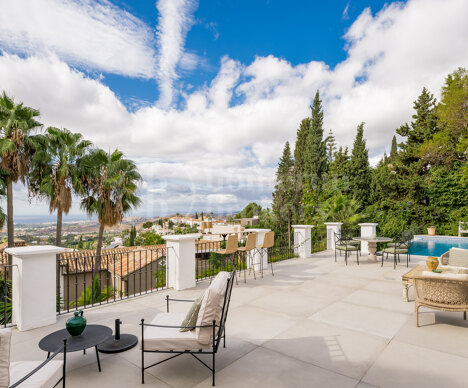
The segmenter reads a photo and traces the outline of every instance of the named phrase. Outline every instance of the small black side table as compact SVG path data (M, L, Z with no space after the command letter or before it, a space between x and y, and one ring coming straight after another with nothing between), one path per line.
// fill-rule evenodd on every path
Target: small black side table
M95 349L99 372L101 372L100 360L97 346L105 341L112 336L112 329L106 326L100 325L87 325L83 333L79 336L72 337L65 328L52 333L41 339L39 346L40 349L48 352L47 359L50 355L50 353L54 352L63 344L63 340L67 338L67 352L74 352L83 350L85 354L87 349L95 346Z

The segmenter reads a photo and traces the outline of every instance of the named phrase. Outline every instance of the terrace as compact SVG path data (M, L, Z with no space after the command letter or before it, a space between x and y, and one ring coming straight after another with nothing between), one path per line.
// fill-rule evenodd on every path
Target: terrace
M405 265L399 265L394 271L392 261L385 262L382 269L379 263L370 262L363 258L359 266L351 259L346 267L342 257L335 264L333 251L328 250L312 254L309 258L295 258L276 263L274 276L267 270L263 279L247 277L247 284L240 277L238 285L234 285L227 325L226 349L220 348L217 359L217 386L224 387L248 386L289 387L441 387L465 387L468 364L468 322L463 320L462 314L422 309L420 313L420 328L415 325L413 290L410 289L410 302L404 302L402 296L401 275L408 271ZM102 373L98 372L93 351L72 353L67 356L67 387L97 386L101 387L140 386L140 349L134 348L126 352L112 355L101 355ZM123 320L122 332L140 335L139 321L143 318L149 320L166 308L165 294L181 299L197 297L209 284L209 280L197 282L196 287L181 291L170 289L86 310L85 315L89 323L100 323L113 328L115 317ZM147 370L145 385L159 387L211 386L211 373L190 356L183 356ZM46 354L38 348L37 343L44 335L63 327L70 315L60 315L55 325L23 332L13 331L11 360L43 360ZM410 268L423 263L425 257L412 255ZM147 353L148 363L164 357ZM174 304L174 309L186 309L186 306Z

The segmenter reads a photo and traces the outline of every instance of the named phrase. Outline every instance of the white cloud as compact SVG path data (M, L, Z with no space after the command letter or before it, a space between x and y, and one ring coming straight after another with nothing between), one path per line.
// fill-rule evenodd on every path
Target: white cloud
M286 140L294 144L297 129L302 118L309 114L309 107L316 90L320 89L325 109L325 134L332 127L339 144L351 146L357 124L366 121L365 132L372 162L389 147L396 127L411 119L412 105L424 85L438 96L445 76L459 66L466 66L468 62L466 47L468 2L460 0L414 0L404 4L394 4L386 7L374 16L369 9L363 12L346 34L348 58L333 69L321 62L312 62L294 66L287 61L273 56L259 57L249 64L243 64L227 56L221 59L219 72L211 83L184 95L185 107L179 110L148 106L129 113L112 91L100 82L74 70L56 56L35 56L23 58L7 54L0 56L0 78L3 88L28 105L41 108L43 122L81 132L100 147L119 147L137 161L145 180L142 192L144 203L142 211L153 213L193 209L237 210L253 199L268 203L274 181L276 164Z
M105 0L4 0L2 4L0 15L0 43L11 51L29 55L43 55L47 53L54 53L67 62L76 65L80 65L95 70L137 77L151 78L155 76L156 56L153 46L153 32L140 20Z
M191 61L190 67L194 68L193 60L196 58L184 52L185 41L187 33L194 23L193 17L193 13L197 5L196 0L158 0L156 6L159 12L157 33L159 54L157 77L159 81L160 94L159 105L164 108L168 107L172 104L174 89L174 82L178 77L176 70L179 63L183 59L182 65L187 66L188 61Z

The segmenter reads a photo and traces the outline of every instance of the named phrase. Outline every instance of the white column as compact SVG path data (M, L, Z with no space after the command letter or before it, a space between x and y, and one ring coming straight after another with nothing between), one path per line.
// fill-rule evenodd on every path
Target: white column
M361 227L361 237L376 237L376 228L378 224L376 223L359 223L361 224L357 224ZM361 253L364 255L368 255L369 253L368 247L368 243L362 240L361 245Z
M315 226L311 225L291 225L294 229L294 253L301 258L307 258L311 256L312 241L311 238L311 229Z
M339 222L327 222L325 223L327 230L327 250L335 250L335 234L340 234L341 232L341 227L343 223Z
M195 241L199 238L200 234L188 234L186 235L170 235L162 236L166 241L167 270L166 268L167 283L168 287L172 287L176 290L183 290L188 288L192 288L196 286L196 274L195 267L196 263L195 254Z
M271 231L271 229L249 229L248 228L249 232L253 232L256 233L257 238L256 243L257 246L262 244L266 233ZM262 257L258 251L259 250L255 250L253 256L253 262L256 271L259 271ZM263 254L263 269L265 270L268 266L268 253L264 251Z
M56 323L56 254L61 253L67 249L48 245L46 246L31 246L10 248L4 249L7 253L12 255L12 306L13 310L12 315L12 322L16 324L19 331L24 331L49 325Z

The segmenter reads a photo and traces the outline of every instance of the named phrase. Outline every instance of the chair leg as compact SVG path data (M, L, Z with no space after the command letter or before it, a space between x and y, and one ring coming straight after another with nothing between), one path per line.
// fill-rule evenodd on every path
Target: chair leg
M416 326L419 327L419 308L420 306L416 304L415 303L415 308L416 322Z
M212 386L215 386L215 353L213 349L213 354L212 359L213 357L212 372Z
M467 315L465 310L464 313L464 320L468 319L467 318L466 319Z
M359 266L359 255L358 251L356 251L357 253L357 263Z
M141 372L142 384L144 384L144 345L144 329L143 322L144 324L144 319L141 320L142 325L142 329L141 346L141 353L142 351L141 360Z

